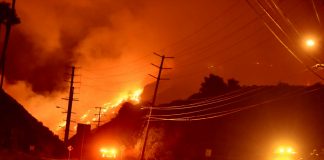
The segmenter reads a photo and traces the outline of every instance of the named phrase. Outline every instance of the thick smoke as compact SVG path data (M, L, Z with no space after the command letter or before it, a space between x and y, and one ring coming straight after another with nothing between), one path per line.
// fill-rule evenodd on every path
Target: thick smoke
M86 0L74 1L58 1L26 0L17 2L17 13L23 23L13 27L9 45L6 70L6 90L16 98L34 115L55 131L56 124L64 119L64 114L58 116L43 111L60 112L55 106L66 107L66 102L60 99L67 97L68 84L65 80L69 80L70 66L75 65L82 68L76 69L76 81L81 83L75 84L77 97L81 102L75 102L74 109L80 117L89 110L114 100L136 89L141 88L146 84L154 80L147 77L147 73L156 74L157 70L150 66L150 62L158 64L160 59L152 55L153 51L161 52L161 48L185 35L199 26L188 20L194 20L200 23L210 19L191 18L195 13L191 11L196 6L194 2L187 3L170 1L138 1L126 0L118 1L102 0L94 2ZM179 6L182 6L185 12L179 13ZM199 10L204 8L205 4L198 6ZM184 20L180 26L179 20Z
M56 106L64 108L67 103L60 98L67 98L68 83L70 71L70 66L82 67L76 70L75 85L75 92L80 94L76 94L75 97L81 100L79 103L75 102L74 111L78 113L76 120L89 110L102 105L110 101L114 102L119 97L129 94L128 92L142 87L145 74L141 73L128 74L128 70L133 59L137 59L138 62L131 68L138 70L149 63L143 55L150 54L151 46L144 46L142 41L136 42L140 36L144 39L152 39L153 37L149 30L144 31L137 16L145 6L141 1L108 1L103 0L94 2L85 0L75 2L69 1L49 1L34 0L30 1L17 1L17 13L21 19L22 23L14 27L11 34L6 65L6 84L5 89L16 98L37 118L42 121L54 131L58 123L64 119L64 114L60 114L63 110L57 109ZM143 69L143 73L149 70ZM95 114L94 110L90 114ZM106 76L107 72L111 75ZM104 119L111 119L107 117Z
M142 5L139 1L134 4L130 1L121 1L117 2L109 1L98 1L95 3L85 0L76 2L64 1L48 1L34 0L32 1L18 1L17 6L17 10L18 14L22 20L22 23L14 29L11 37L10 46L8 50L7 82L11 84L17 81L23 81L32 86L32 90L37 93L42 93L64 90L65 86L63 82L64 73L69 71L67 67L80 62L87 61L91 63L97 59L112 59L121 57L123 45L127 45L127 39L124 39L117 33L124 29L119 26L121 22L128 18L131 22L133 17Z
M147 74L157 75L157 69L149 65L151 62L157 64L161 63L159 57L155 57L152 52L176 57L176 60L166 60L166 67L174 67L171 71L163 71L163 77L170 77L172 81L163 81L160 88L159 101L168 101L188 96L198 90L199 84L206 75L214 73L227 79L232 78L238 79L243 84L263 84L276 83L280 81L290 81L294 83L303 83L307 80L313 81L315 77L307 76L294 77L286 74L298 72L304 68L290 56L265 28L260 20L247 25L256 15L244 1L206 0L202 1L186 0L99 0L95 1L87 0L70 1L66 0L17 0L17 13L22 22L13 28L9 44L6 71L6 84L5 89L25 105L30 112L52 129L53 125L64 119L64 115L42 114L46 110L55 112L55 106L66 106L67 102L60 99L67 96L69 73L71 64L80 67L76 71L77 77L76 92L80 102L75 102L74 109L80 117L89 110L115 100L154 81ZM296 11L303 7L311 7L304 0L284 2L295 6L300 2L306 3L297 7ZM312 18L311 12L304 13ZM302 22L298 18L295 22ZM252 38L243 39L248 36Z

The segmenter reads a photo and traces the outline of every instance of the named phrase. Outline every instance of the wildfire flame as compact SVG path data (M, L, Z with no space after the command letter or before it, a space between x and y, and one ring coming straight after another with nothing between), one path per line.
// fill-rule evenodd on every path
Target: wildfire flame
M100 113L100 118L105 118L103 117L109 116L106 118L110 118L116 115L117 112L116 112L119 108L121 104L127 101L137 104L141 101L140 97L143 91L143 89L137 89L132 92L122 95L116 100L112 102L108 102L102 105L101 114ZM90 113L95 113L99 112L95 110L95 107L94 109L90 109L85 112L87 113L82 114L79 118L79 122L81 123L90 124L97 121L99 117L98 118L99 115L92 114ZM61 130L65 128L66 122L65 121L61 122L57 125L56 132L63 131ZM76 131L77 130L76 123L75 126L72 128ZM103 120L103 122L107 122L107 120Z

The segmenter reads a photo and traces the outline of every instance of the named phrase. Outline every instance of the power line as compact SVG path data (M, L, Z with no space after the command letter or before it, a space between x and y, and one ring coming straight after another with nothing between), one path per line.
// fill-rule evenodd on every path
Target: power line
M300 33L294 25L289 19L289 18L285 16L283 12L277 4L272 0L271 0L272 4L270 4L267 0L266 3L271 9L277 11L282 19L284 19L288 25L289 26L292 28L293 28L294 32L297 34L297 38L300 39L301 34ZM315 57L315 56L307 54L307 58L308 57L316 63L322 63L322 60ZM299 44L299 41L293 40L291 37L287 36L287 37L291 42L297 44L295 43ZM278 24L277 27L278 25L280 26L276 20L274 19L272 19L273 22ZM262 4L258 1L260 0L257 0L260 7L263 7L261 6ZM298 45L297 46L298 48L302 48ZM276 8L274 9L273 9L273 5ZM265 12L267 12L266 10ZM283 32L285 32L284 30Z
M232 45L229 46L225 48L223 48L215 52L219 52L228 51L228 49L234 49L232 48L238 45L242 43L241 42L251 38L253 34L254 36L256 31L257 32L260 31L261 27L254 32L238 41ZM253 45L256 47L251 47L248 49L244 51L243 51L239 54L236 55L243 55L250 54L246 52L249 50L251 50L257 48L261 43L259 42L264 42L268 40L268 38L266 39L261 41L257 41L257 44ZM197 59L194 59L195 62L188 63L183 64L181 65L177 65L177 68L185 65L186 64L186 70L189 66L189 68L193 68L195 63L196 61L196 63L198 62ZM220 63L223 64L229 61L231 61L235 59L238 59L238 56L232 56L232 57ZM203 53L209 50L212 46L210 48L206 48L201 50L195 53L202 55L199 53ZM201 58L198 60L202 60L209 57L217 55L218 54L212 54L214 55L210 55L203 57L205 56L198 56ZM189 75L187 76L183 76L179 77L175 76L176 78L177 79L192 76L194 75L191 73L186 75ZM231 36L229 35L222 38L222 42L223 40ZM286 20L289 21L289 20L290 19ZM261 31L263 31L262 29ZM188 62L187 60L186 62ZM201 68L200 70L202 70Z
M226 14L229 13L234 7L238 5L239 4L235 2L226 9L219 15L214 18L213 18L208 22L204 24L199 28L193 32L182 38L178 40L159 50L160 51L166 50L167 48L171 48L170 49L175 46L186 40L190 39L191 38L197 34L200 33L209 26L221 18L223 18L225 13Z
M199 107L218 103L236 99L240 97L245 96L249 94L252 94L264 88L261 87L260 88L252 89L243 89L246 90L241 93L239 92L241 89L237 90L239 91L234 91L211 98L209 98L205 100L193 103L186 104L182 105L164 106L158 107L153 107L153 110L181 110L197 108Z
M277 6L276 2L273 1L275 0L270 0L275 8L275 9L284 20L292 27L295 33L299 36L300 36L300 33L294 25L286 15L285 17L285 15L278 5ZM266 3L270 6L271 6L267 0Z
M311 0L312 6L317 20L320 26L322 26L320 17L315 3L314 0Z
M319 78L319 79L324 80L324 78L322 77L311 68L302 61L296 54L293 50L288 47L274 31L265 21L263 18L264 24L268 29L280 43L288 52L289 53L300 63L312 73ZM280 26L269 14L264 8L264 7L261 6L259 1L257 0L259 6L263 9L276 25L278 27L279 27L282 32L284 32ZM261 19L262 17L253 6L249 1L250 0L246 0L252 9L258 14Z
M188 56L194 54L194 52L191 52L200 44L206 44L206 40L209 39L213 38L216 34L217 36L218 31L225 31L223 30L229 28L229 26L233 26L236 21L237 23L237 20L241 19L241 15L237 15L234 20L230 21L228 24L224 25L220 28L214 32L208 35L208 37L204 39L202 39L198 41L194 44L190 45L189 46L185 48L180 51L176 52L177 51L171 51L177 53L177 56L183 55ZM228 37L227 38L236 33L240 31L244 28L255 22L256 22L257 19L253 18L253 19L249 21L243 25L235 29L231 32L222 38L219 39L215 41L210 42L212 43L208 43L205 46L209 47L217 42L218 42L224 39L224 37ZM197 48L200 49L202 48ZM190 53L192 54L187 54Z
M294 52L295 51L293 51L280 39L276 33L274 33L274 32L265 22L265 24L269 30L275 37L280 43L281 44L282 44L287 51L299 62L312 73L319 78L319 79L324 80L324 78L317 73L311 68L302 61Z
M207 23L206 23L201 27L199 29L188 35L184 38L177 41L169 45L169 46L173 46L180 43L180 42L190 38L195 35L199 33L213 23L220 18L223 18L225 13L227 13L234 8L237 4L238 3L233 3L230 7L225 10L218 16L214 18L210 21ZM96 71L98 70L102 70L113 69L116 67L110 67L106 68L96 69ZM134 61L131 62L134 62L139 61L143 59L143 57L140 58L139 58ZM211 36L216 34L216 33L212 34L209 34L209 37L213 37ZM89 69L82 69L86 71L92 71ZM239 19L241 15L239 15L235 18L238 19ZM230 23L230 24L235 22L233 19ZM164 49L160 49L158 50L163 50L167 47L162 48ZM144 56L144 57L148 57L148 55ZM224 28L227 26L222 27ZM132 63L130 66L133 65ZM219 29L220 30L223 28Z
M169 46L174 46L179 44L183 41L189 39L195 35L202 32L205 29L219 19L224 17L224 15L234 9L234 7L238 5L238 4L239 3L235 2L222 12L217 16L208 22L203 25L198 29L190 34L189 34L185 37L184 38L179 40L175 42L170 44ZM102 70L113 69L116 67L108 67L110 68L106 68L96 69L96 71L98 70ZM209 34L209 36L210 38L217 33L215 31L214 34ZM140 60L144 58L142 57L134 61L131 62L135 62ZM240 19L241 15L239 15L234 19ZM233 20L228 24L231 24L235 22L235 20ZM92 70L86 69L82 69L85 71L90 71ZM223 26L223 29L227 27L228 27L228 25L224 25L226 26ZM162 48L164 49L159 49L161 50L165 50L167 47ZM200 43L202 42L204 41L200 41ZM235 12L230 12L232 13L234 13ZM148 54L147 56L144 57L148 57ZM218 30L222 30L222 28L221 29ZM189 49L188 47L187 49ZM131 65L133 65L132 63Z
M280 30L286 37L291 43L297 43L298 45L298 41L297 41L290 37L287 33L275 19L265 8L259 1L260 0L257 0L258 5L267 15L271 20ZM300 34L296 28L287 17L284 16L283 13L280 14L283 19L291 26L296 33L298 37L298 39L300 38ZM322 63L321 61L313 56L309 55L307 55L308 57L316 63ZM267 5L272 9L271 4L269 4L266 0ZM277 6L276 8L280 8L276 5L276 3L272 1L275 6ZM279 9L279 11L276 9L279 12L281 11ZM266 23L265 20L264 23ZM269 24L268 25L270 28Z
M247 105L243 107L239 107L231 109L214 112L211 113L201 114L190 116L173 117L169 117L163 118L165 117L152 116L152 121L194 121L212 119L217 118L225 116L256 107L283 99L292 97L299 96L311 93L318 90L322 88L321 86L320 88L310 89L312 90L302 89L297 89L294 91L287 92L282 95L277 96L273 98L265 100L261 102L255 104Z
M274 0L270 0L271 4L267 1L265 1L268 6L273 10L278 13L283 20L286 21L286 22L293 30L296 34L298 39L301 39L301 34L297 29L295 26L290 20L283 12ZM314 62L318 63L322 63L320 59L317 58L312 55L308 55L307 53L307 57L311 58ZM293 42L298 44L299 42L295 40L295 41ZM316 6L315 7L315 9L314 7L316 13L317 13ZM292 41L290 37L287 37ZM314 6L314 1L312 0Z
M202 53L205 53L213 47L218 45L216 44L221 41L224 41L225 39L230 37L230 35L234 34L239 31L253 23L256 22L257 18L253 19L248 23L244 25L227 35L216 41L214 41L206 46L202 48L199 49L202 49L195 52L193 50L192 53L198 54L200 55L198 59L194 59L194 62L200 61L211 57L217 55L215 54L211 54L203 56L204 54ZM255 35L255 33L260 31L263 29L261 28L260 27L255 30L254 30L252 34L250 34L247 36L242 38L238 41L237 41L230 45L224 48L220 49L214 52L219 53L220 53L223 51L229 50L230 49L238 45L242 42L250 38ZM177 66L180 67L185 65L189 65L193 63L183 63L180 65Z
M218 105L217 106L218 102L213 103L209 103L198 105L197 104L195 108L202 107L204 108L196 110L183 111L175 113L169 114L171 113L166 114L162 114L152 115L154 117L175 117L188 115L200 113L208 111L217 109L239 103L240 102L244 102L250 99L250 98L255 96L256 94L251 94L248 96L244 96L244 97L234 101L235 100L226 100L230 102L225 103L221 103ZM257 94L266 93L268 92L266 91L262 91L264 92L258 92ZM206 107L209 106L212 105L211 107ZM192 106L191 108L193 108Z
M230 37L231 34L232 36L232 34L237 32L237 29L236 31L220 39L222 41L224 41L224 39ZM192 54L196 52L192 51L189 51L191 54L188 54L188 52L181 51L180 54L181 52L185 52L183 53L187 56ZM197 44L195 45L191 45L190 44L189 49L192 48L193 48L197 46ZM204 47L200 48L200 50L206 48L213 47L208 45L208 47ZM204 42L206 40L204 39L205 40L200 40L198 43ZM228 28L229 25L226 25L222 28ZM241 18L242 15L241 14L236 18ZM247 25L249 24L246 24L242 26L244 27L242 28L246 28L243 26ZM211 35L215 35L213 34L218 32L216 32L212 33ZM231 21L230 25L231 24L235 21ZM185 50L189 50L187 49L189 48L185 49ZM179 52L175 52L178 53L177 56L179 53ZM243 14L246 12L242 13ZM215 41L218 42L220 41ZM249 21L248 23L250 23ZM212 36L208 36L210 37ZM199 50L198 51L199 53Z
M220 62L215 63L219 66L223 65L231 61L233 61L239 59L241 55L242 56L244 55L246 56L257 52L252 52L252 50L254 50L260 47L260 45L265 44L269 39L270 38L265 38L267 39L260 40L252 46L251 46L246 49L242 49L236 54L228 58L227 58ZM200 69L189 73L179 73L175 75L174 74L175 79L181 79L194 76L195 75L206 69ZM228 46L227 49L224 49L224 48L215 52L224 53L226 52L220 52L223 51L228 51L234 47L242 42L247 40L248 39L253 37L249 36L248 36L239 41L231 46ZM194 64L198 63L200 61L194 61L196 62L188 63L186 69L194 68ZM182 67L180 66L182 65L178 66L176 67ZM192 73L195 72L196 72L196 74ZM203 60L202 58L199 60ZM258 31L259 30L255 31L258 32ZM213 56L215 55L210 55ZM253 35L252 33L251 35Z

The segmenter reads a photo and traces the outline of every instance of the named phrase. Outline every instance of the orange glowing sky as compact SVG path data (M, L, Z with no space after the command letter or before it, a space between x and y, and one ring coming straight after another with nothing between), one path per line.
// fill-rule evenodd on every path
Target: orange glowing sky
M116 103L120 98L133 93L153 81L147 74L157 74L157 70L150 63L159 64L160 59L151 53L156 52L177 58L166 61L166 66L174 69L164 72L163 76L171 78L171 81L162 82L159 97L160 102L170 101L179 98L184 98L197 91L204 76L211 72L226 78L237 78L243 85L256 84L275 84L279 82L308 85L320 80L305 69L304 66L294 59L266 28L263 22L244 0L140 0L136 1L130 0L99 0L95 1L85 0L72 1L66 0L17 0L17 12L22 22L13 28L8 53L6 82L5 90L20 102L38 119L54 131L58 124L64 120L65 116L56 106L66 107L67 102L61 99L68 96L67 89L68 84L64 81L68 77L63 73L69 73L69 66L73 64L79 67L76 71L76 81L81 82L76 85L77 98L81 100L73 105L73 109L76 113L74 120L80 119L84 114L95 115L95 108L110 103ZM323 34L323 30L317 21L310 1L300 0L274 0L303 36L316 36L320 41ZM320 0L315 0L320 16L324 18L324 2ZM307 56L301 56L308 65L314 65ZM317 52L316 58L322 58ZM109 114L105 120L109 120Z

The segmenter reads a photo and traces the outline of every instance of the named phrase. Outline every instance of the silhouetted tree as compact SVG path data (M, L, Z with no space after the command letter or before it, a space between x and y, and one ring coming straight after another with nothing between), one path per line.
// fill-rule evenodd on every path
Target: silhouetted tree
M205 96L217 95L223 93L227 91L227 86L223 79L223 78L220 77L212 74L208 75L210 76L204 78L204 82L201 84L200 93Z
M241 88L239 84L239 81L236 80L232 78L233 79L228 79L227 81L228 91L231 91Z
M218 95L231 91L241 88L238 81L232 78L232 79L227 80L227 83L224 82L223 78L212 74L208 75L210 76L204 78L204 82L201 83L201 87L199 91L199 93L194 94L188 98L190 99L199 98L213 96Z

